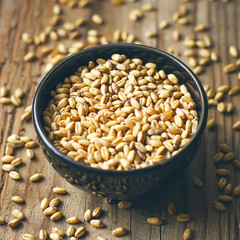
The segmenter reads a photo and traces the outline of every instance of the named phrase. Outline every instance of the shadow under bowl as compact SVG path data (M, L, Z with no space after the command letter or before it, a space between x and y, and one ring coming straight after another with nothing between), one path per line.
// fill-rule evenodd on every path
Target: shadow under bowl
M86 49L70 56L58 64L43 78L38 87L35 94L33 104L33 122L41 146L46 157L55 170L70 183L86 191L99 196L115 199L130 199L140 195L153 188L159 187L187 167L193 159L197 151L199 141L204 132L206 124L208 110L207 105L207 99L201 83L192 71L182 62L173 56L158 49L142 45L119 43L98 46ZM144 63L149 62L157 63L157 70L163 69L167 74L174 73L178 78L180 84L185 84L196 103L199 116L199 123L198 130L186 146L174 156L159 163L142 169L122 171L97 169L75 161L65 155L55 148L44 130L43 113L50 99L50 91L56 88L57 83L63 82L65 77L69 77L81 66L87 65L89 61L94 61L98 58L109 59L113 53L125 54L129 58L138 58L142 59Z

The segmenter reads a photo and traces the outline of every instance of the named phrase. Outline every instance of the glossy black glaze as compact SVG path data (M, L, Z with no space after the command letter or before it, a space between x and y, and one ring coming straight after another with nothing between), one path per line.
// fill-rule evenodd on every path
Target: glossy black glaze
M157 49L142 45L128 44L120 43L122 44L111 44L94 47L84 50L68 57L56 66L43 78L36 91L33 104L33 121L37 135L45 155L50 163L59 174L72 184L84 190L97 195L115 199L127 199L135 197L153 188L158 187L165 182L174 176L189 165L197 151L199 141L205 129L207 117L207 102L205 93L199 80L187 66L171 55ZM42 113L46 107L50 97L50 91L55 89L57 82L64 82L64 78L73 74L79 66L87 65L88 61L100 58L108 59L114 53L126 54L129 59L135 57L140 58L145 62L153 62L157 64L159 70L162 69L167 73L173 73L179 78L180 82L185 84L188 88L197 104L197 108L200 118L198 130L188 145L177 154L175 156L153 166L136 170L120 171L96 169L72 160L57 150L48 139L43 127Z

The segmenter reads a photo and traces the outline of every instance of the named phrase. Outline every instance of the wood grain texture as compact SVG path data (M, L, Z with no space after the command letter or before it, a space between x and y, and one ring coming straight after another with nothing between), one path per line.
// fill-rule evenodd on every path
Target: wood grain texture
M143 240L150 239L173 240L182 239L182 235L186 226L193 230L192 239L199 240L235 240L240 239L239 231L240 211L240 199L234 197L231 203L225 204L226 212L219 213L212 207L212 203L222 191L218 191L217 184L218 178L215 174L216 168L226 168L231 171L228 180L235 186L240 183L239 170L235 169L232 163L221 163L216 166L213 162L213 157L219 150L219 143L226 142L233 149L238 160L240 156L240 133L232 130L232 125L240 118L239 95L232 97L226 96L225 103L232 102L234 106L234 115L218 113L215 108L209 108L209 118L216 118L217 126L212 130L206 130L195 159L189 168L168 184L160 189L133 200L133 207L128 210L118 209L116 203L108 204L101 198L90 195L75 188L60 177L47 162L40 148L34 149L37 159L31 160L26 158L25 148L15 152L15 156L24 158L24 164L18 168L23 180L16 181L10 178L7 173L0 170L0 216L4 216L7 222L13 219L10 212L16 208L22 210L27 218L21 222L20 226L13 230L6 225L0 226L0 240L20 240L24 233L33 233L37 239L40 229L46 229L49 233L52 226L56 226L66 230L67 226L65 219L72 216L78 216L83 220L76 227L86 225L88 233L83 239L95 239L99 236L105 237L109 240L117 239L110 234L114 228L122 226L130 230L122 239ZM179 57L187 64L187 59L183 54L183 40L175 42L172 37L173 30L179 30L183 39L186 35L194 33L193 26L199 23L205 24L209 30L205 32L196 34L197 39L202 39L205 34L209 34L213 42L213 49L220 57L220 61L206 67L204 73L199 76L203 84L207 84L214 89L223 84L228 84L233 87L240 84L237 73L227 74L222 71L223 66L236 60L228 54L228 47L233 44L240 50L240 0L232 0L228 3L224 3L220 0L216 0L212 2L205 0L194 0L188 3L183 3L179 0L141 0L134 2L127 2L120 6L114 5L107 0L92 0L90 6L84 9L78 8L71 9L67 6L62 6L63 11L62 18L66 21L73 21L79 17L83 17L88 21L85 26L80 27L81 36L80 40L85 41L88 29L96 29L111 42L114 29L136 34L136 39L141 41L145 44L165 50L172 48L180 53ZM21 87L25 93L22 107L17 108L10 105L0 105L0 158L4 155L7 137L15 133L29 136L36 140L36 135L31 122L21 122L20 118L26 106L31 104L36 87L44 75L44 68L46 61L40 54L40 47L32 45L28 46L22 42L21 37L23 31L35 35L44 30L49 23L52 13L53 0L46 1L20 0L0 0L0 86L6 86L12 95L17 87ZM52 199L55 195L51 189L56 186L67 187L68 194L60 196L62 203L59 208L63 213L63 219L55 223L45 216L40 208L40 201L45 197ZM83 222L84 213L87 208L101 207L103 211L101 218L106 227L102 229L97 229ZM151 12L144 12L144 18L137 22L130 22L128 18L129 11L135 8L141 8L144 3L151 3L155 6L155 10ZM187 27L172 22L172 14L178 10L181 3L188 7L189 12L187 16L191 22ZM160 227L149 225L146 221L148 217L159 217L164 220L164 225ZM36 61L25 63L22 57L29 51L35 51L38 57ZM189 223L180 223L176 221L176 214L187 213L192 217ZM90 20L93 13L99 13L104 19L104 25L98 26ZM28 177L37 172L43 173L44 179L38 183L31 183ZM176 213L173 217L167 213L167 206L170 201L176 204ZM25 200L25 204L17 205L10 200L13 195L22 196ZM195 175L204 182L204 188L198 188L194 186L192 180ZM164 19L170 22L169 27L163 30L159 29L159 22ZM158 37L150 39L144 37L147 31L157 32ZM58 42L49 41L46 45L56 48ZM70 46L71 40L61 40Z

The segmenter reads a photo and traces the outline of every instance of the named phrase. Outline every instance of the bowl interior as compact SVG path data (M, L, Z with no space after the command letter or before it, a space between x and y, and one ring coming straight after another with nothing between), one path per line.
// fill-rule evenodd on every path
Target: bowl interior
M109 44L90 48L77 53L67 58L53 68L43 79L39 85L35 95L33 106L33 121L40 140L53 149L54 148L52 144L48 139L47 135L44 130L43 115L42 113L45 109L50 99L50 91L56 88L57 83L63 82L65 77L69 77L71 75L81 66L86 66L89 61L94 61L98 58L109 59L113 53L125 54L129 58L139 58L143 60L143 63L152 62L157 64L157 70L163 69L168 74L173 73L178 77L180 84L184 83L187 87L197 105L197 110L199 114L199 127L189 144L176 155L181 154L181 152L188 148L189 145L203 133L206 124L207 114L207 103L205 93L200 82L189 68L179 60L171 55L157 49L142 45L128 44L121 44ZM175 157L171 157L155 165L159 165L165 164ZM62 158L63 154L56 149L55 150ZM64 157L70 161L75 161L65 156ZM100 170L103 171L111 171L109 170ZM128 170L131 171L139 171L137 170ZM83 165L83 164L76 162L78 164Z

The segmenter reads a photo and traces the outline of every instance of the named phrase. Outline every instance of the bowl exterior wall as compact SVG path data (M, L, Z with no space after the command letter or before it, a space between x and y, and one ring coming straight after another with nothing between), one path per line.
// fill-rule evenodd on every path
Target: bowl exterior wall
M204 91L199 81L193 73L182 63L173 57L157 49L145 46L130 44L109 44L87 49L73 55L59 64L51 71L47 74L40 84L36 92L33 104L33 121L40 143L49 162L59 174L72 184L80 188L93 194L114 199L129 199L142 194L153 188L158 187L165 183L175 176L189 165L197 151L199 141L205 129L207 117L207 103ZM144 63L153 62L157 64L157 68L165 70L166 74L173 73L179 78L180 82L185 84L191 93L197 105L197 109L199 113L200 125L198 130L191 141L177 154L173 157L151 167L133 171L112 171L96 169L79 164L60 153L52 144L48 139L47 134L44 130L43 115L42 113L45 109L50 98L50 91L54 89L58 82L63 82L65 77L68 77L74 73L79 66L85 65L91 60L95 60L98 58L110 58L113 53L125 54L129 58L137 57L143 60Z
M126 175L124 176L116 174L108 174L108 171L104 174L98 175L90 171L83 170L80 168L76 168L76 166L71 164L66 164L60 159L56 158L56 156L47 150L41 142L41 146L45 155L49 162L56 171L71 184L83 190L95 195L108 198L122 200L131 199L138 196L143 194L152 189L156 188L160 188L169 181L183 171L191 162L195 155L197 151L197 144L195 144L191 151L186 152L184 155L180 155L176 158L177 164L171 161L169 164L159 167L153 168L149 171L144 172L140 174L135 173L130 175Z

